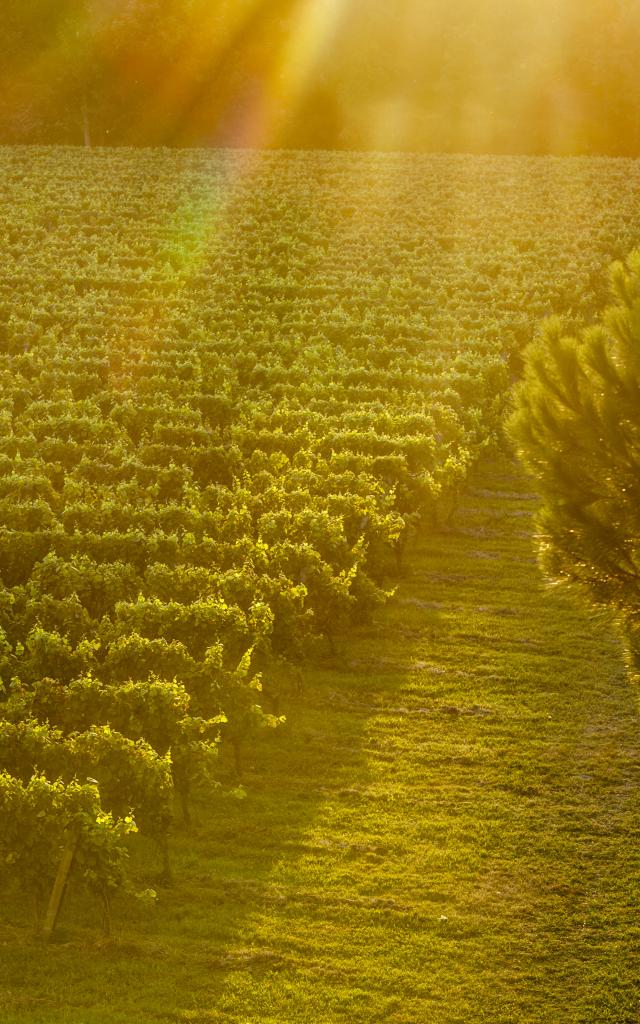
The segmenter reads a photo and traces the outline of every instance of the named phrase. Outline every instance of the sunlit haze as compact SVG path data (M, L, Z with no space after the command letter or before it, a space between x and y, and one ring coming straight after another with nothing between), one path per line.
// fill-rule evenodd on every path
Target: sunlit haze
M86 119L96 142L226 144L235 146L534 153L631 152L640 143L640 83L635 67L640 38L640 6L617 0L400 0L235 0L213 4L206 0L110 0L29 0L18 15L6 15L0 129L7 141L53 136L60 141L81 141L80 104L86 105Z

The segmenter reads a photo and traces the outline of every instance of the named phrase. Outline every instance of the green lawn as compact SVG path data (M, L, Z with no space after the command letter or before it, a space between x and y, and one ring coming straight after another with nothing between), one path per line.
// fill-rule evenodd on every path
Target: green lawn
M509 463L486 463L471 487L450 533L422 537L410 553L396 596L375 624L346 642L331 663L308 673L303 694L289 705L287 727L267 737L247 771L247 801L217 797L201 808L192 833L175 835L175 886L160 889L157 907L117 905L113 939L104 942L92 922L92 907L76 897L69 900L56 944L44 948L24 928L20 901L12 896L0 932L0 1019L5 1024L135 1024L152 1021L210 1024L338 1024L417 1024L631 1022L640 1020L638 961L640 953L640 774L638 706L610 628L569 596L545 586L534 563L530 516L535 503L526 481ZM156 867L151 849L148 863L138 865L146 884Z

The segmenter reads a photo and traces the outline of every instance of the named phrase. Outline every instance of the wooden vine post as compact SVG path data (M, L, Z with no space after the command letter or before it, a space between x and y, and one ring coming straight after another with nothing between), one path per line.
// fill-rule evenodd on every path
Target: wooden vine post
M72 866L79 839L79 831L74 831L63 851L54 883L52 889L42 929L42 936L47 941L51 940L56 925L63 899L69 874Z

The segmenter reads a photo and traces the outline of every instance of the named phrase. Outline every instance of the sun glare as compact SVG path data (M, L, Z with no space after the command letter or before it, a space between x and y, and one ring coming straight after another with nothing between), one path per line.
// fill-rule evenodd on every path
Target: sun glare
M640 31L640 13L618 2L563 0L398 0L393 5L379 0L217 0L168 0L164 3L105 4L104 0L69 0L49 5L47 23L33 28L43 39L22 62L8 58L0 77L0 111L16 131L56 116L72 142L82 141L80 124L94 128L93 141L198 146L373 149L441 152L564 153L594 150L614 131L611 114L627 123L627 130L615 132L617 147L625 147L640 129L634 114L639 102L634 62L625 54L613 61L629 33ZM114 90L105 109L99 105L106 80ZM602 114L612 87L619 88L619 99ZM114 119L111 110L126 110Z

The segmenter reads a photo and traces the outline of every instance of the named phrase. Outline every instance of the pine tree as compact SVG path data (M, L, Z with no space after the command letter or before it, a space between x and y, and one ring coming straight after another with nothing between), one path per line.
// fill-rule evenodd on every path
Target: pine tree
M544 571L555 581L579 585L595 604L612 610L623 626L632 665L640 672L640 249L622 263L614 263L610 272L614 302L602 312L597 325L584 329L578 337L564 336L560 320L549 320L526 351L524 379L516 390L515 408L506 426L523 460L538 481L543 503L538 518L539 559Z

